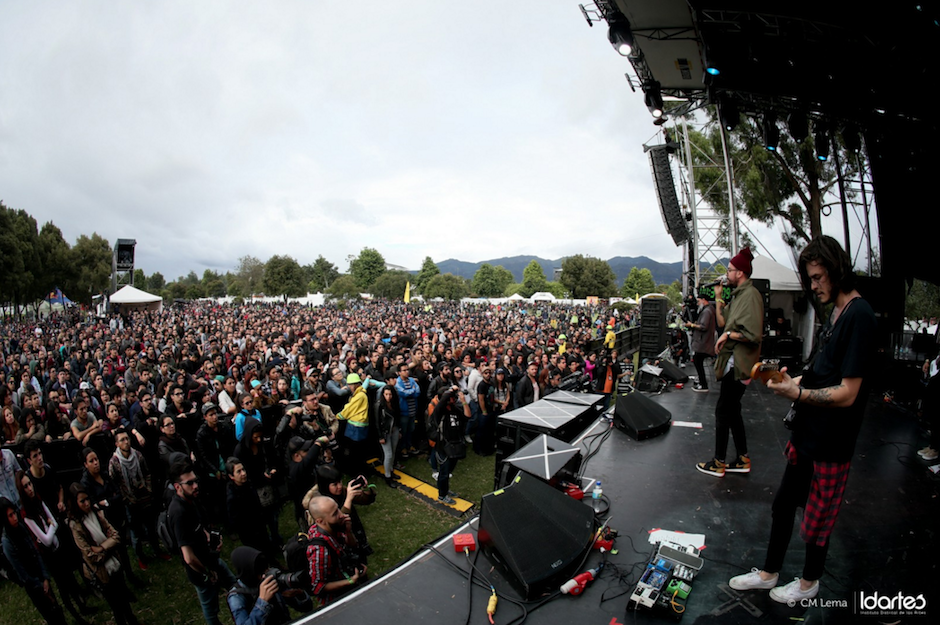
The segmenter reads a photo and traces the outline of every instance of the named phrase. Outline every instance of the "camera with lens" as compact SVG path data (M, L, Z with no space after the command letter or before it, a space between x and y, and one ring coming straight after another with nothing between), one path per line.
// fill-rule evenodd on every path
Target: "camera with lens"
M285 572L275 567L270 567L264 572L263 579L273 577L277 584L278 590L280 592L291 589L302 589L310 585L309 579L305 571L291 572Z
M349 487L355 487L357 486L365 488L367 484L365 477L361 475L352 480Z

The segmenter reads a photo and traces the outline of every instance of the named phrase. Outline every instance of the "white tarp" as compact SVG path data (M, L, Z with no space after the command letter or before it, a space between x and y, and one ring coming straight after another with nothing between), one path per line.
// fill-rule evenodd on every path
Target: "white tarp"
M752 263L752 279L766 279L770 281L770 289L773 291L802 291L802 287L797 272L785 266L778 263L766 256L756 256Z
M146 304L162 302L162 298L136 288L130 285L126 285L110 296L109 301L113 304Z

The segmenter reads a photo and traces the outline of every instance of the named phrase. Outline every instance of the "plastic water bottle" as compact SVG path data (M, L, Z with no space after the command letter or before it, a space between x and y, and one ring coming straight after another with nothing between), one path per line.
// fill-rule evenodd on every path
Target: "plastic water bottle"
M601 481L597 480L595 483L595 486L592 492L592 500L599 500L603 492L602 490Z

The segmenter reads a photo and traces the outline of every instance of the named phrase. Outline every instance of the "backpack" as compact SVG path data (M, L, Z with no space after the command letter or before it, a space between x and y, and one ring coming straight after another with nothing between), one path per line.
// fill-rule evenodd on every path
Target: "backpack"
M179 549L175 537L170 529L168 518L168 510L164 509L157 515L156 528L157 534L165 549L170 553L178 552Z
M298 532L289 538L285 543L283 550L284 560L288 571L293 572L307 572L309 575L309 563L307 557L307 548L312 542L306 533L302 533ZM318 539L317 544L326 544L322 539Z
M430 400L428 407L426 421L426 431L430 446L433 447L442 440L442 433L443 427L440 419L434 415L435 410L440 401L440 397L436 395Z

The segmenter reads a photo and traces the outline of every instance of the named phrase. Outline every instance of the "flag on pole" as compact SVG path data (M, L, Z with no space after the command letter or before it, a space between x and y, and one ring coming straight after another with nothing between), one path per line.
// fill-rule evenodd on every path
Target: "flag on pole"
M406 283L406 287L404 297L404 303L410 303L410 281L409 281L407 282Z

